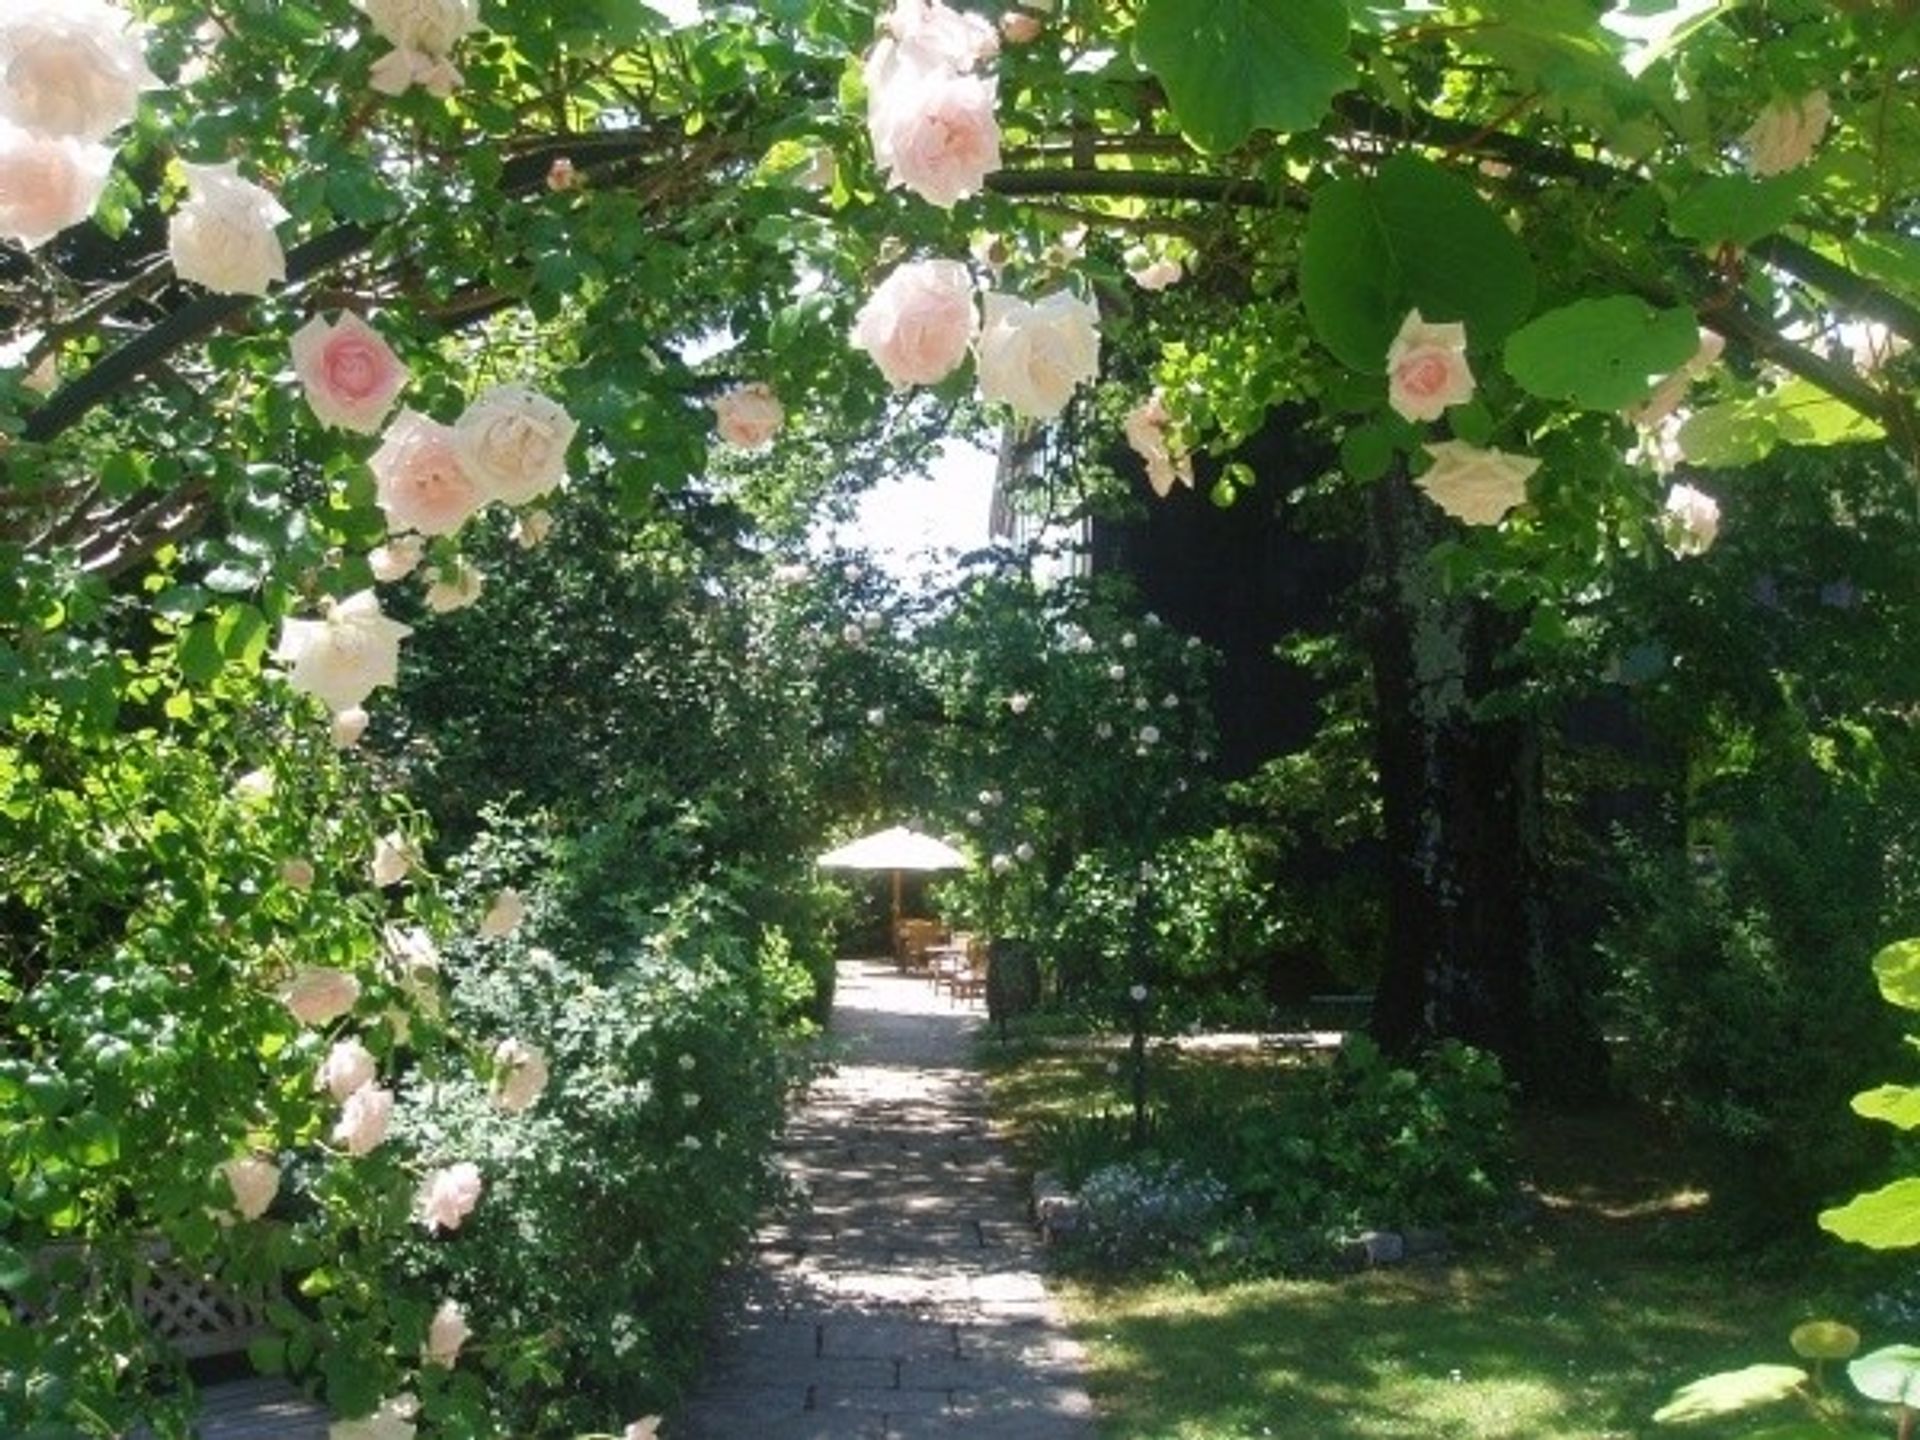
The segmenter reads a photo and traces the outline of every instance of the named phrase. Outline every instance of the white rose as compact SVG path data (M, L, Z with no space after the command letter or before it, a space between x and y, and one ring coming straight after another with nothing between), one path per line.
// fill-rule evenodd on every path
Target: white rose
M965 267L952 260L913 261L898 267L879 285L857 315L851 343L869 354L888 381L897 389L916 384L938 384L964 361L978 325L971 278Z
M432 1317L423 1353L424 1363L451 1369L457 1362L459 1352L471 1334L463 1308L456 1302L450 1299L442 1302Z
M485 576L478 566L462 558L449 579L436 568L424 573L428 584L424 594L424 600L429 609L440 614L451 613L475 604L484 589Z
M62 137L33 134L0 120L0 239L11 239L30 251L91 216L106 185L112 165L112 153L103 147Z
M333 718L330 729L330 739L336 749L346 750L356 747L364 735L370 721L369 713L362 707L354 706L337 713Z
M369 85L375 92L392 96L400 95L417 85L437 98L446 99L465 84L462 72L446 58L418 50L397 48L380 57L369 70Z
M1177 482L1192 488L1195 482L1191 455L1176 447L1169 430L1172 420L1160 392L1156 391L1127 414L1122 431L1130 446L1144 462L1150 487L1159 498L1167 498Z
M1714 498L1688 485L1675 483L1670 489L1664 503L1662 519L1663 538L1670 551L1677 557L1685 558L1702 554L1711 547L1717 537L1720 516L1718 504Z
M377 1072L375 1057L359 1040L350 1038L335 1043L316 1073L316 1088L324 1088L337 1100L344 1100L373 1081Z
M1482 449L1460 441L1445 441L1423 446L1434 463L1415 483L1446 513L1472 525L1495 524L1510 510L1526 501L1526 481L1541 463L1538 459L1490 449Z
M213 166L184 164L190 195L170 221L169 248L178 277L199 283L219 294L266 295L270 283L286 279L285 255L274 228L291 216L270 192L239 177L235 161Z
M771 387L757 382L736 386L712 401L716 416L716 429L722 441L735 448L756 449L769 444L783 424L784 410Z
M405 836L397 832L390 832L377 840L370 864L372 882L379 888L388 888L401 882L421 861L418 851Z
M448 55L464 37L479 26L479 0L355 0L355 4L367 17L376 33L395 47L441 57Z
M479 925L479 934L485 938L499 938L509 935L521 924L526 912L525 900L518 891L510 887L501 890L494 898Z
M1001 167L1000 134L997 119L997 82L989 77L964 74L931 61L920 52L883 39L867 66L869 93L868 128L878 166L889 175L889 186L907 188L928 202L946 209L983 188L986 177Z
M984 323L976 348L982 398L1004 402L1024 417L1045 419L1058 415L1080 384L1095 379L1099 369L1099 316L1096 306L1062 289L1033 304L997 292L986 297Z
M536 1103L549 1082L550 1072L544 1054L537 1048L516 1039L509 1038L500 1042L493 1052L496 1075L493 1094L494 1104L502 1111L511 1114L522 1113Z
M417 1216L429 1230L456 1230L477 1204L483 1190L483 1180L477 1166L470 1162L460 1162L433 1173L422 1185L417 1197Z
M534 508L519 514L515 519L510 534L512 541L522 549L531 550L543 544L550 534L555 523L552 514L544 508Z
M399 642L412 632L410 627L383 616L375 593L368 589L334 605L322 620L286 620L274 658L289 666L288 681L295 689L318 698L336 713L357 708L375 688L396 684Z
M1158 292L1176 284L1184 278L1184 268L1178 260L1166 258L1143 260L1138 266L1128 271L1129 277L1135 285L1150 292Z
M304 1024L315 1026L327 1025L350 1011L359 997L361 988L357 979L343 972L325 967L309 967L300 971L282 991L281 998L291 1013Z
M923 63L965 71L993 57L999 50L999 37L993 25L981 16L954 10L940 0L898 0L883 20L884 27L901 47L914 51Z
M144 31L121 9L102 0L9 0L0 12L0 116L38 134L96 143L132 119L141 92L161 87L143 56Z
M367 1084L349 1094L343 1104L340 1117L332 1136L335 1142L344 1145L350 1155L363 1157L384 1142L396 1099L391 1091L373 1084Z
M418 566L424 555L425 541L421 536L409 534L392 538L368 553L368 561L376 582L391 583L404 578Z
M578 425L558 403L521 384L509 384L492 388L475 400L453 426L453 444L465 471L488 499L518 506L538 498L564 481L567 451Z

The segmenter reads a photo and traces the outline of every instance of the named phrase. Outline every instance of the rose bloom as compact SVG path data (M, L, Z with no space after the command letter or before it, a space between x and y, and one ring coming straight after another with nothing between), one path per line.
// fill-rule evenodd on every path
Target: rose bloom
M893 388L939 383L963 362L978 326L971 276L962 264L949 260L913 261L898 267L879 285L857 315L851 343L868 353Z
M1508 511L1526 500L1526 481L1541 463L1538 459L1490 449L1482 449L1458 440L1429 444L1423 447L1435 463L1415 482L1444 512L1469 524L1484 525L1497 523Z
M297 1020L306 1025L324 1026L348 1013L357 1001L361 988L358 980L338 970L325 967L310 967L301 969L282 992L282 1001Z
M1416 309L1409 312L1387 352L1390 406L1403 418L1412 421L1436 421L1448 407L1471 400L1476 383L1466 360L1464 323L1427 324Z
M378 332L356 315L347 311L332 326L321 316L314 316L293 338L291 347L295 370L312 409L322 423L363 434L375 434L411 375Z
M362 739L370 721L369 713L363 707L355 706L339 712L333 717L330 729L330 740L336 749L343 750L354 748Z
M1165 408L1162 396L1156 391L1127 415L1124 425L1124 434L1130 446L1144 461L1150 486L1158 497L1166 499L1177 481L1192 489L1195 483L1191 456L1183 451L1176 452L1168 429L1172 419Z
M368 462L376 477L377 501L394 533L411 529L428 536L453 535L487 499L462 466L451 429L404 408L388 429L382 443Z
M305 859L294 858L283 861L279 868L279 876L282 882L292 889L303 893L310 889L316 877L313 865Z
M1096 306L1062 289L1032 304L998 292L986 296L984 324L976 346L981 395L987 400L1006 402L1020 415L1031 418L1051 418L1062 411L1078 385L1096 378L1099 368L1099 315Z
M1717 537L1719 522L1719 506L1713 497L1690 486L1676 483L1670 489L1664 503L1662 519L1663 538L1670 551L1677 557L1684 558L1703 554L1711 547Z
M103 147L65 138L34 135L0 120L0 239L14 240L30 251L91 216L107 183L112 163L112 153Z
M957 11L938 0L897 0L892 9L883 19L883 25L894 41L923 65L967 71L998 53L999 37L991 23L979 15Z
M337 1100L344 1100L373 1081L376 1075L376 1059L359 1040L351 1038L335 1042L316 1074L316 1088L324 1088Z
M494 387L475 400L453 426L453 446L464 470L486 498L517 506L533 501L559 485L565 478L566 454L578 427L562 406L524 385L509 384Z
M511 934L523 921L526 911L524 899L517 890L508 887L497 893L479 924L479 934L485 938L500 938Z
M713 402L719 436L724 443L740 449L756 449L769 444L784 422L784 411L770 386L762 382L735 386Z
M7 0L0 12L0 113L24 129L43 135L97 142L132 119L140 93L160 87L143 54L144 32L123 9L100 0Z
M439 614L451 613L470 606L478 600L484 588L485 576L478 566L464 559L459 562L449 578L437 569L429 570L424 577L429 582L423 598L429 609Z
M1043 31L1043 22L1038 16L1017 11L1004 14L1000 22L1001 35L1007 43L1015 45L1026 45L1039 38Z
M277 1194L281 1178L280 1169L271 1162L251 1156L229 1159L220 1167L235 1201L236 1208L241 1217L248 1220L258 1219L268 1210Z
M945 209L982 189L986 176L1001 167L997 116L997 83L992 79L927 67L896 51L879 68L882 82L870 92L868 124L877 163L889 176L889 185L906 188L930 203Z
M446 99L465 84L462 72L445 57L417 50L397 48L380 57L369 70L369 86L378 93L394 96L403 94L416 85L437 98Z
M384 1142L396 1099L392 1091L373 1084L367 1084L349 1094L343 1104L340 1117L332 1136L335 1142L344 1145L350 1155L357 1157L366 1155Z
M1825 91L1814 91L1800 98L1777 100L1764 107L1743 138L1749 152L1748 169L1757 177L1768 177L1795 169L1811 158L1832 118L1830 103Z
M442 1301L431 1319L422 1358L425 1363L451 1369L457 1362L459 1352L472 1332L466 1320L463 1308L455 1301L450 1299Z
M493 1053L496 1075L493 1094L494 1104L502 1111L511 1114L522 1113L536 1103L549 1082L550 1074L547 1061L540 1050L517 1039L510 1038L499 1042Z
M530 550L542 545L551 532L555 522L550 512L542 508L534 508L516 516L510 532L510 539L522 549Z
M419 864L420 856L412 844L400 832L390 832L377 840L370 866L371 881L379 888L387 888L399 883Z
M422 538L414 535L404 535L391 539L369 552L367 558L375 580L381 583L392 583L404 578L418 566L424 555L425 546Z
M436 56L447 56L465 36L479 26L478 0L355 0L356 7L364 13L378 35L400 49L419 51Z
M418 1214L421 1221L429 1230L457 1230L479 1201L484 1186L477 1166L470 1162L460 1162L435 1172L423 1184L418 1195Z
M569 157L562 156L557 158L551 163L546 179L547 188L554 193L562 193L576 188L579 183L579 176L574 163Z
M624 1430L622 1440L657 1440L658 1428L662 1422L662 1417L650 1416L631 1422Z
M170 220L169 249L178 277L201 284L215 293L264 296L271 282L286 280L285 255L274 228L291 217L277 199L266 190L239 177L235 161L211 166L184 164L190 195Z
M274 658L291 667L287 678L294 689L317 697L337 714L357 708L375 688L396 684L399 642L412 632L410 627L383 616L375 593L368 589L335 604L322 620L286 620Z
M1178 260L1163 258L1144 263L1128 271L1129 277L1135 285L1150 292L1156 292L1166 289L1184 278L1184 268Z

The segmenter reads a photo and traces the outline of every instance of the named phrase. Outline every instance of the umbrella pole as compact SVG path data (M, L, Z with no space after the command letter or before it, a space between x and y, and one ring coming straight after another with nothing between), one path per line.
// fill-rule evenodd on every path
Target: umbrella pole
M902 872L895 868L892 872L892 927L891 942L895 950L897 959L900 955L900 934L902 903Z

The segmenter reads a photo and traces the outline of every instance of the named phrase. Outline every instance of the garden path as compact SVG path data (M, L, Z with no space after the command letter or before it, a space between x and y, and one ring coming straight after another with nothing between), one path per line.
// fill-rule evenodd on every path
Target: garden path
M1067 1335L1041 1282L1041 1249L1026 1216L1025 1190L1004 1146L989 1133L982 1080L969 1063L979 1011L954 1008L920 979L897 976L881 962L843 962L831 1032L842 1058L789 1120L781 1163L812 1198L798 1213L767 1226L714 1342L703 1388L663 1430L668 1440L904 1440L965 1435L971 1440L1093 1440L1092 1407L1080 1380L1082 1354Z

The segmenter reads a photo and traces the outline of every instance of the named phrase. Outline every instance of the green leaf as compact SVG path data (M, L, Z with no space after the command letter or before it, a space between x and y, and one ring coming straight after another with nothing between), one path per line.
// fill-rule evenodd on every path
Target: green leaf
M1708 1376L1681 1388L1652 1418L1659 1424L1685 1423L1739 1412L1782 1401L1799 1391L1808 1378L1799 1367L1775 1364L1755 1364L1742 1369Z
M68 1125L66 1153L77 1164L84 1168L100 1168L118 1161L120 1154L120 1136L117 1127L105 1116L93 1110L76 1115Z
M1890 1004L1913 1011L1920 1011L1920 939L1910 939L1888 945L1876 954L1871 963L1876 980L1882 995Z
M1920 241L1888 232L1861 232L1845 243L1848 261L1869 277L1903 293L1906 298L1920 302Z
M1541 315L1507 339L1504 355L1507 370L1521 386L1540 398L1568 401L1587 410L1614 411L1646 399L1655 379L1682 366L1698 347L1698 324L1692 311L1684 306L1659 311L1634 296L1618 295L1580 301Z
M1395 449L1391 436L1383 426L1363 425L1349 430L1342 439L1340 449L1342 469L1353 479L1362 483L1370 483L1377 480L1386 473L1394 457Z
M1853 1361L1848 1366L1848 1377L1864 1397L1883 1403L1911 1406L1920 1403L1920 1347L1909 1345L1887 1346Z
M1139 62L1160 77L1181 130L1198 149L1216 152L1232 149L1259 128L1288 133L1311 129L1325 117L1333 97L1357 83L1358 72L1346 53L1351 20L1343 0L1145 0L1137 22L1135 47Z
M1804 177L1796 173L1761 180L1740 176L1721 176L1707 179L1679 196L1669 207L1669 223L1676 234L1712 246L1727 244L1745 246L1779 229L1791 219L1801 197Z
M247 1349L248 1359L255 1370L264 1375L274 1375L284 1373L286 1366L286 1340L279 1336L260 1336L249 1342Z
M1831 1320L1814 1320L1801 1323L1790 1333L1789 1345L1802 1358L1820 1360L1846 1360L1858 1352L1860 1334L1850 1326Z
M1365 374L1383 374L1387 348L1410 310L1418 308L1428 322L1465 322L1469 350L1483 351L1498 345L1531 312L1536 288L1532 260L1502 219L1463 178L1417 156L1398 155L1385 162L1374 179L1345 179L1322 186L1310 211L1299 278L1308 318L1318 338L1346 365Z
M1881 1120L1902 1129L1920 1128L1920 1087L1888 1084L1855 1095L1851 1103L1853 1111L1866 1118Z
M1821 1212L1817 1220L1821 1227L1840 1239L1875 1249L1906 1248L1920 1243L1920 1177L1908 1177L1873 1191L1855 1197L1844 1205Z
M189 627L179 648L179 663L182 675L191 684L206 685L219 675L224 663L213 624L203 620L196 622Z
M1771 452L1780 439L1777 419L1764 404L1750 398L1725 402L1696 411L1682 426L1676 440L1683 456L1693 464L1710 468L1733 468L1753 463Z
M1881 425L1806 379L1797 376L1766 396L1776 414L1783 443L1802 445L1826 445L1863 442L1882 438L1884 431Z

